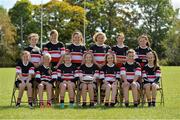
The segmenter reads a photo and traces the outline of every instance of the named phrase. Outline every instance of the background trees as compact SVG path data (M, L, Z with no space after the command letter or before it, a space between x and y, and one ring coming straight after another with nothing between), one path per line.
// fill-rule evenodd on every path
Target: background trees
M71 37L71 33L76 30L80 30L84 34L84 21L85 23L85 38L87 48L92 42L92 38L93 34L97 31L102 31L106 33L108 39L106 44L113 45L116 43L115 36L120 32L124 32L126 36L126 44L131 48L135 48L137 45L137 39L139 35L143 34L147 34L151 40L151 44L152 48L157 52L163 64L180 65L175 61L179 60L178 56L180 56L178 50L179 52L179 34L178 29L180 28L179 24L179 20L177 17L178 11L174 10L169 0L153 0L149 1L145 0L85 0L62 0L64 1L52 0L46 4L40 5L34 5L28 0L20 0L16 2L13 8L8 11L9 15L11 19L10 23L12 22L16 29L16 35L11 35L16 39L13 39L17 46L18 44L22 46L27 45L27 36L32 32L39 33L37 34L41 35L41 14L43 19L43 33L42 37L43 43L48 42L48 34L51 29L57 29L60 35L59 40L65 43L70 42ZM169 54L174 51L177 51L172 54Z

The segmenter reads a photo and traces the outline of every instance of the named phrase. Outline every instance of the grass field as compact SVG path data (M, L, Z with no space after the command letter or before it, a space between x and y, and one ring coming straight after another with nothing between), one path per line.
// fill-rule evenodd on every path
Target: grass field
M13 68L0 68L0 119L180 119L180 67L162 67L162 71L165 99L165 105L164 107L157 104L157 107L153 108L149 108L145 106L144 108L138 107L140 108L128 108L120 107L110 108L98 107L85 109L79 108L68 108L68 107L62 110L57 106L51 108L39 109L41 108L29 109L29 107L25 104L21 106L21 107L17 109L14 107L10 107L10 98L11 98L13 82L15 73L15 69ZM26 94L23 95L26 96Z

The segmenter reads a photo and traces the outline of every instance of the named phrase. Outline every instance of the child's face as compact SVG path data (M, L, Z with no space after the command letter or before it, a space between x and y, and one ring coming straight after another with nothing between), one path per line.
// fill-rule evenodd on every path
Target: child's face
M135 57L135 53L128 53L127 58L129 62L134 62Z
M30 54L26 52L24 52L22 56L22 60L25 61L29 61L30 59Z
M124 36L118 36L117 39L118 44L119 43L123 43L124 41Z
M99 45L100 45L104 44L105 40L105 37L104 36L100 34L100 35L97 36L96 40Z
M150 52L146 54L148 55L147 56L148 62L153 62L155 59L155 57L153 53L151 52Z
M31 45L36 45L38 43L38 39L35 37L31 37L30 42Z
M92 57L90 54L87 54L85 57L85 62L88 63L86 62L91 63L93 58Z
M52 33L54 34L51 34L50 39L52 41L56 41L58 39L58 35L56 33Z
M73 43L78 44L79 44L81 40L81 36L79 34L75 34L73 37Z
M139 42L139 46L144 47L148 46L147 45L146 46L147 42L146 38L140 38Z
M46 56L47 57L43 57L43 63L45 64L49 64L51 60L50 58Z
M64 58L64 62L67 63L71 63L71 55L65 55Z
M113 55L109 54L107 57L107 63L112 64L114 61Z

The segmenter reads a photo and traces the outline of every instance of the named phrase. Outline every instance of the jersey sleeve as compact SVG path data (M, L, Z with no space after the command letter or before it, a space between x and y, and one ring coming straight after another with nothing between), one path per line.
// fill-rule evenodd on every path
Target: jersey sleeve
M22 73L21 64L20 66L20 61L18 61L16 65L16 72L17 74L21 74Z
M137 63L136 62L135 75L140 76L141 76L141 66Z
M126 75L126 70L125 65L124 63L120 69L120 75Z
M31 74L35 74L35 70L34 72L35 69L33 64L31 63L28 73Z

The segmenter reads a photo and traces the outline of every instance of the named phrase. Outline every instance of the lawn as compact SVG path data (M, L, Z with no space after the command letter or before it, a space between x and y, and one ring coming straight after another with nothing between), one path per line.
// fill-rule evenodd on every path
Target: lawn
M13 82L15 73L15 69L13 68L0 68L0 119L180 119L180 67L162 67L162 71L165 99L165 105L164 107L159 104L154 108L149 108L145 106L143 109L142 107L136 108L128 108L116 106L115 108L105 108L101 106L100 106L93 108L84 109L75 107L76 108L70 108L66 107L65 109L61 109L57 106L51 107L53 108L49 108L39 109L41 108L29 109L29 108L26 103L19 108L11 107L10 106L10 100L12 92ZM26 94L23 95L26 96ZM158 96L159 98L159 93Z

